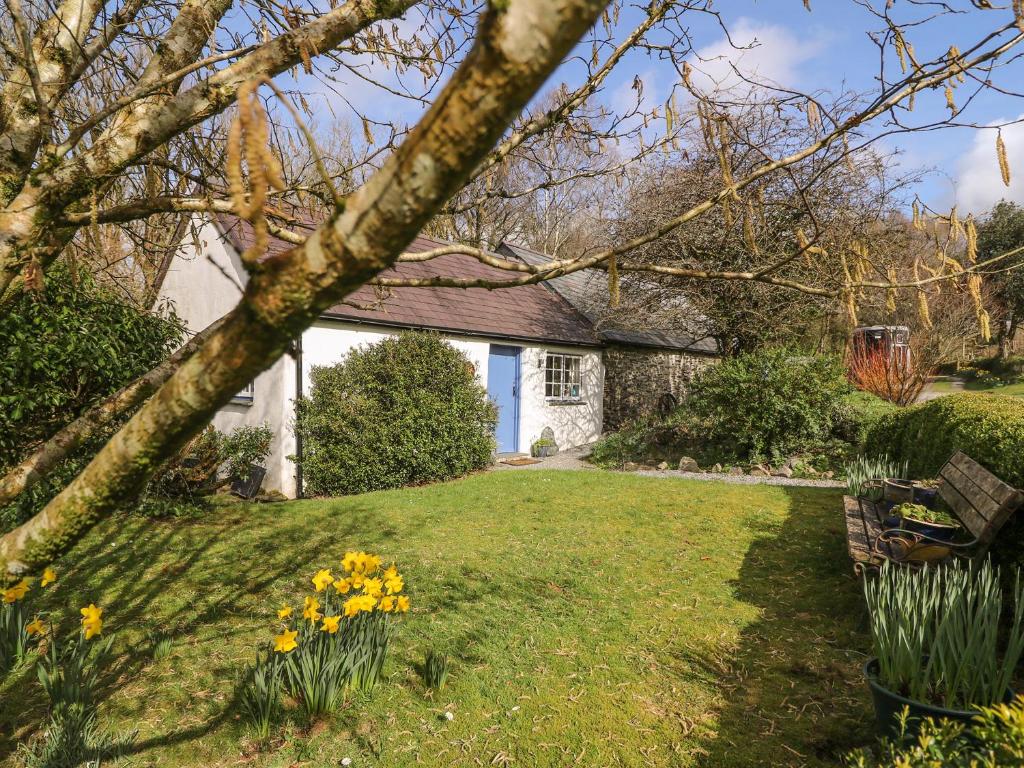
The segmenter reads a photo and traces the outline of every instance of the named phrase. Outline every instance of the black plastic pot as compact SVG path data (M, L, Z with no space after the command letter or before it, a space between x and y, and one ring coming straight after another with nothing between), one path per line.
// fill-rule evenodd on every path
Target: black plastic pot
M952 525L922 521L912 517L903 516L900 527L910 532L923 534L935 539L943 541L952 541L960 527L956 525Z
M250 464L249 469L248 476L243 478L237 478L231 482L231 488L232 492L244 499L250 499L256 496L259 492L266 473L266 468L255 464Z
M864 665L864 674L871 692L878 728L881 735L893 739L900 738L900 720L905 706L909 712L904 736L910 738L916 736L922 719L927 717L954 721L967 724L976 716L977 712L949 709L943 708L906 698L882 686L877 680L879 667L877 658L872 658ZM1008 690L1003 701L1008 702L1014 698L1014 691Z
M938 494L938 489L934 487L928 487L915 485L913 489L913 503L920 504L934 511L937 502Z

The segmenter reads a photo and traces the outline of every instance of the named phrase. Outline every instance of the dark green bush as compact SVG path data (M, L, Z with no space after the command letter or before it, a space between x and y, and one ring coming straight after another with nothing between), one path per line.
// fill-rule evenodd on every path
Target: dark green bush
M334 366L312 369L310 396L298 403L296 428L303 441L303 475L307 492L316 495L349 494L452 478L486 466L491 460L496 413L483 388L477 383L469 359L435 334L407 332L352 351L344 361Z
M165 462L151 479L147 491L147 495L165 499L178 499L194 501L200 497L212 493L217 485L218 470L224 462L223 446L226 437L211 425L190 441L174 456Z
M665 447L666 442L676 442L671 439L672 427L656 420L644 420L623 425L618 431L605 435L594 445L588 458L593 463L601 467L619 468L627 462L642 462L660 457L660 449Z
M779 459L827 439L832 432L842 400L849 390L840 361L832 356L802 356L785 349L766 349L723 361L719 364L705 368L692 383L689 395L682 407L693 417L701 421L707 441L719 448L722 454L752 461Z
M253 464L263 466L266 459L269 454L274 433L267 424L257 426L245 425L238 427L223 438L220 446L224 472L228 480L248 478L249 466Z
M897 406L870 393L854 390L843 397L836 412L833 431L836 436L854 446L863 446L872 426L884 416L898 410Z
M24 293L18 296L7 313L0 313L0 473L7 470L87 409L149 370L181 343L184 328L174 316L142 311L95 281L88 273L73 276L65 265L58 263L47 273L44 290L39 294ZM6 506L0 507L0 532L7 531L33 516L74 478L113 432L132 414L127 413L107 430L82 446L33 487Z
M47 273L45 288L39 295L28 293L20 295L9 310L0 314L0 468L16 463L26 452L83 413L87 408L150 369L179 345L184 331L176 318L143 311L125 302L86 273L73 278L65 266L58 264Z
M1013 397L976 393L961 393L942 397L893 412L878 420L869 432L865 449L869 455L888 454L897 460L907 460L911 477L933 477L956 449L963 451L1005 481L1018 487L1024 485L1024 401Z

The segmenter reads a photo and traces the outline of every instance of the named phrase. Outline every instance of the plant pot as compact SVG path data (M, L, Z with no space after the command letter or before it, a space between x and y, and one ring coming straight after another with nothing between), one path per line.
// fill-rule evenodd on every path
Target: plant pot
M936 706L906 698L882 686L877 679L879 667L877 658L871 658L865 665L863 671L871 693L876 717L876 721L880 735L895 740L900 738L900 719L905 706L909 712L904 737L911 738L916 736L922 719L927 717L955 721L968 725L978 712L950 709ZM1001 703L1012 701L1014 695L1013 690L1008 690Z
M903 516L900 527L910 532L923 534L935 539L943 541L951 542L960 528L959 526L939 523L927 522L911 517Z
M863 482L860 489L859 497L874 502L878 502L882 500L884 491L882 481L877 479L869 480Z
M266 468L250 463L247 477L234 479L231 484L231 489L233 493L245 499L251 499L257 495L260 490L262 483L266 473Z
M913 488L913 503L920 504L934 511L937 502L938 494L938 489L934 487L919 486L915 484Z
M911 480L887 478L883 482L883 499L893 504L912 503L914 499L914 488Z

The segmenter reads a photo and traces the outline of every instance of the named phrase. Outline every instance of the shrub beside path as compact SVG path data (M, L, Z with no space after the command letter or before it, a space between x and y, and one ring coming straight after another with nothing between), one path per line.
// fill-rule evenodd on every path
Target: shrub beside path
M646 467L623 473L654 477L668 477L709 481L717 481L735 484L836 488L845 487L845 483L837 480L793 478L769 476L741 475L707 472L690 472L671 469L661 470ZM503 464L500 459L491 467L491 471L526 470L568 470L591 471L599 469L585 460L590 451L589 445L578 448L563 450L554 456L537 460L536 463L521 465Z

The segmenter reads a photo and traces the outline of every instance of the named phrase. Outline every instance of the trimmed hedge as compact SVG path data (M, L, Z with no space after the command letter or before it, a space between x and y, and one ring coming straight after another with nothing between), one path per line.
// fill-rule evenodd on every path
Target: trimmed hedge
M934 477L948 458L959 448L1006 482L1018 487L1024 486L1024 400L1012 397L977 393L964 393L942 397L893 412L880 418L869 431L865 451L871 455L887 454L899 460L907 460L911 477Z
M310 397L299 401L296 427L303 440L302 464L306 491L312 495L342 495L450 479L487 466L491 461L497 412L477 380L470 359L434 333L407 332L352 351L341 364L312 369Z

